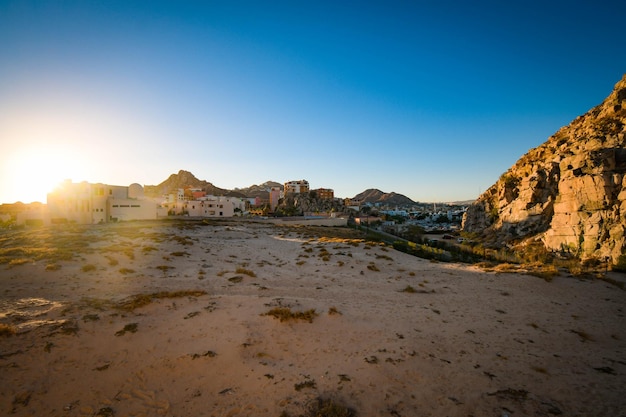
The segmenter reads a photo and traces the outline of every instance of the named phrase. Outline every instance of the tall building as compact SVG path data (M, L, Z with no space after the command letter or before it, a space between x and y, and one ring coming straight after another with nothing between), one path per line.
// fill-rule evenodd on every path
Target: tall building
M271 187L269 194L270 212L274 212L279 203L280 198L281 194L281 190L280 187Z

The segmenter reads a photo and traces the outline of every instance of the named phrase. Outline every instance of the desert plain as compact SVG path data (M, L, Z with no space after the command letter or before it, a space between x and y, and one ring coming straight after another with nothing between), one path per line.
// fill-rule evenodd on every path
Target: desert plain
M489 272L468 264L433 262L402 253L385 244L369 241L351 229L279 225L265 221L154 221L82 226L72 225L0 231L0 415L31 416L577 416L626 416L626 291L604 280L563 274L548 281L531 275Z

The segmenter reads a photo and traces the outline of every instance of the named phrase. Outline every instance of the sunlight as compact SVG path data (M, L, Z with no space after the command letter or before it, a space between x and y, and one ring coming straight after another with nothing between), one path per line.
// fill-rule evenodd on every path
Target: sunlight
M59 148L47 145L22 148L13 154L9 162L8 170L9 178L5 179L6 185L11 189L11 193L18 200L25 203L37 201L46 203L47 193L52 191L62 182L66 179L77 181L85 180L86 164L78 154L65 148Z

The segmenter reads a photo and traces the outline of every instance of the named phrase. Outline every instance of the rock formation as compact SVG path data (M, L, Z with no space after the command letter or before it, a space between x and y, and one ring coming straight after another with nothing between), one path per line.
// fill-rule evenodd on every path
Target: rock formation
M611 93L603 102L558 131L543 144L531 150L519 160L466 211L462 227L464 231L477 233L486 241L498 246L506 244L513 245L539 239L549 251L567 251L578 256L583 260L593 258L604 260L608 258L615 262L626 253L626 74L616 85Z

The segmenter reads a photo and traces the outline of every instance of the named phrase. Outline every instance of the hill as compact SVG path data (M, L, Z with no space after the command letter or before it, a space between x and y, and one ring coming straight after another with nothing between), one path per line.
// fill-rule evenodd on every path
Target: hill
M181 169L177 174L172 174L165 180L156 186L152 185L145 185L144 190L145 194L149 196L160 196L174 192L178 189L188 187L199 188L208 193L206 194L219 195L226 195L231 191L214 186L212 183L197 178L190 172Z
M416 203L404 195L393 192L389 193L385 193L380 190L376 189L368 189L354 196L352 200L359 201L365 203L381 203L391 205L399 205L397 206L414 204Z
M603 102L558 131L540 146L531 150L521 158L469 207L463 222L463 230L480 235L482 240L495 246L514 245L524 246L531 242L540 242L546 250L568 252L584 260L593 259L618 261L626 256L626 74Z

